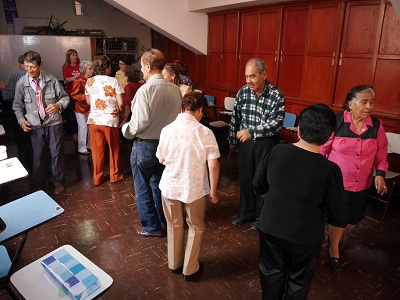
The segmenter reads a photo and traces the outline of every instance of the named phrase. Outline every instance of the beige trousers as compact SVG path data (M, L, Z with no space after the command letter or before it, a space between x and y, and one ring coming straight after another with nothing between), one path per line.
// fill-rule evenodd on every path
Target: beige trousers
M169 199L162 196L162 202L167 224L168 261L168 265L170 269L176 269L183 266L183 275L190 275L198 271L199 267L198 259L203 233L205 230L205 224L204 220L207 201L207 195L191 203L184 203L178 200ZM186 208L186 222L188 225L188 234L186 246L186 251L184 247L184 213L183 208Z

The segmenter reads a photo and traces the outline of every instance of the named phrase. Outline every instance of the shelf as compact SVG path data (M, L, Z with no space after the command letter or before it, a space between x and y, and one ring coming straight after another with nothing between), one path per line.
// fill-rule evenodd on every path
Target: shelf
M110 54L119 54L124 55L122 54L132 55L136 60L137 52L137 38L133 37L107 37L103 38L96 38L96 53L105 55Z

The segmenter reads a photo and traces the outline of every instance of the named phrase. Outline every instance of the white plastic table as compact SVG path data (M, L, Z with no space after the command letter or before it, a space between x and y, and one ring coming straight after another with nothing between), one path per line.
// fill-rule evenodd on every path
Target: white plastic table
M111 286L114 280L106 273L77 250L70 245L65 245L42 257L14 273L11 277L11 282L23 297L27 300L35 300L39 299L44 300L55 300L59 299L66 300L72 299L69 295L65 294L63 290L56 285L56 284L45 271L40 262L46 258L63 249L64 249L70 254L79 262L96 276L100 282L101 287L84 299L95 299L108 290Z
M4 160L0 160L0 186L3 185L10 183L18 179L26 177L29 175L27 171L17 157L13 157L13 158L6 159Z

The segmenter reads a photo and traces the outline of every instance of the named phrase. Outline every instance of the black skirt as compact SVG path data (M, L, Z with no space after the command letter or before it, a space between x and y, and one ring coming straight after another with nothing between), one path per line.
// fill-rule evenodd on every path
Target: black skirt
M347 223L350 224L354 225L361 221L365 216L365 213L369 200L368 190L364 190L357 192L345 191L345 192L347 203L347 204L349 211L348 219Z

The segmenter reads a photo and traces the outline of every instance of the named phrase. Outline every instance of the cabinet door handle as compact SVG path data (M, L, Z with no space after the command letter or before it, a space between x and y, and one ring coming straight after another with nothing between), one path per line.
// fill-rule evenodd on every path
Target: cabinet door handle
M277 60L277 55L278 51L277 50L275 51L274 62L278 61Z
M340 53L339 66L341 66L342 62L343 55L341 54L343 53Z
M331 65L333 66L335 62L335 52L333 52L332 61Z

